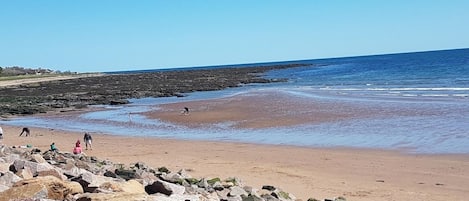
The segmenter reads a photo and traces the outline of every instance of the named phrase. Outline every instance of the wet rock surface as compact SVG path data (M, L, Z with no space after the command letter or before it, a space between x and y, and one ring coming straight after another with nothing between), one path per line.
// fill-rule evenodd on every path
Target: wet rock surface
M32 83L2 87L0 89L0 115L14 115L21 114L25 115L30 114L42 113L53 110L60 110L64 111L85 108L89 105L96 105L101 104L110 105L127 104L129 98L160 97L183 96L184 93L199 91L208 91L219 90L231 87L238 87L244 84L255 83L266 83L286 81L285 79L267 79L262 77L262 74L270 70L290 68L305 66L305 64L289 64L287 65L278 65L254 67L195 69L182 69L166 71L137 73L133 74L105 74L101 76L84 77L74 79Z

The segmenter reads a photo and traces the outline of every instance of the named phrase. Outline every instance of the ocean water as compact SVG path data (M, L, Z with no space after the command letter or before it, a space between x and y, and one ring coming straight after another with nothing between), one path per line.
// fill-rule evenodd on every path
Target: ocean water
M50 128L60 128L75 131L85 131L99 133L109 133L119 135L146 136L179 139L228 141L283 145L290 145L314 147L350 147L388 149L417 153L469 153L469 49L451 50L398 54L282 62L273 63L306 63L312 65L304 67L270 71L264 77L273 78L288 78L288 83L252 84L241 87L217 91L191 93L184 97L131 99L131 104L117 107L103 106L106 110L86 113L78 116L64 114L51 117L22 117L0 123L20 126L26 125ZM202 129L187 128L183 126L146 118L138 113L156 109L159 104L226 97L238 95L252 95L261 92L273 92L286 94L293 99L299 99L338 105L347 104L359 109L346 111L352 113L362 111L370 107L371 116L352 118L344 120L283 127L256 129L236 129L231 126L237 122L224 122Z

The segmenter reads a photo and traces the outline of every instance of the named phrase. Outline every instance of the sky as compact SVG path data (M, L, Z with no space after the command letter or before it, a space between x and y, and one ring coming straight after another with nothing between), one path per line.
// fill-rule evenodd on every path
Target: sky
M194 0L190 1L176 0L159 1L155 0L54 0L0 0L0 66L19 66L77 72L99 72L221 65L327 58L463 48L469 48L469 0L396 0L390 1L368 0L298 0L294 1L278 0Z

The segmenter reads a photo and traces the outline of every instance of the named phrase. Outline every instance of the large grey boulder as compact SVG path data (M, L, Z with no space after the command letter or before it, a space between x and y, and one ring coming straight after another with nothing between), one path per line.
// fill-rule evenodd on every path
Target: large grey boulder
M79 183L83 187L84 191L85 192L89 192L91 193L95 191L101 185L106 182L110 182L116 180L116 179L108 177L97 175L85 170L82 171L84 171L80 176L76 178L72 178L72 181L75 181Z
M241 195L247 196L248 194L244 189L238 186L234 186L230 188L229 196L233 196L234 197L239 196L243 196Z
M145 191L149 194L153 194L160 193L168 196L176 194L176 195L180 195L184 194L185 190L185 187L164 181L160 180L156 181L152 183L154 184L148 185L145 187Z
M24 166L26 162L26 160L20 159L16 159L10 167L10 170L16 173L17 172L24 168Z

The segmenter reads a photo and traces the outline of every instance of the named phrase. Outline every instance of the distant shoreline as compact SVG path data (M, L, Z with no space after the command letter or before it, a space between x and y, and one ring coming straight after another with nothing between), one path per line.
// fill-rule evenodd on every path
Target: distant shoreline
M105 74L99 73L84 73L86 74L66 75L48 76L40 77L40 76L32 78L26 78L7 80L0 80L0 88L2 87L17 86L15 85L28 84L42 82L46 82L62 80L75 79L87 77L103 76Z

